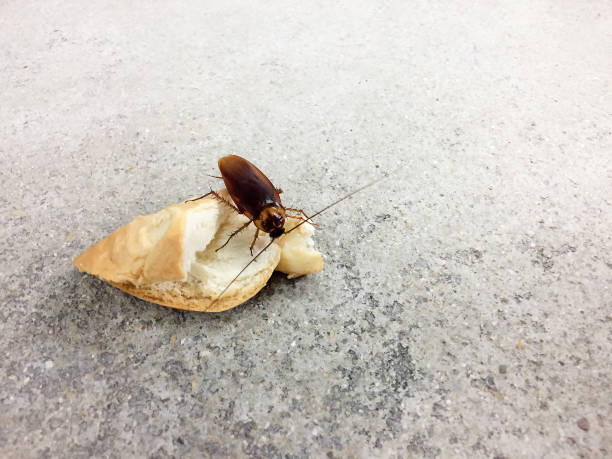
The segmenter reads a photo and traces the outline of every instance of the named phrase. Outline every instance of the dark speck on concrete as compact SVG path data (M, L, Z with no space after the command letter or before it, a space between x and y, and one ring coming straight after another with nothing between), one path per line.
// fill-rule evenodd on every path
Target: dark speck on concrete
M581 417L577 422L577 426L582 430L586 432L588 432L590 428L590 424L587 418L585 417Z

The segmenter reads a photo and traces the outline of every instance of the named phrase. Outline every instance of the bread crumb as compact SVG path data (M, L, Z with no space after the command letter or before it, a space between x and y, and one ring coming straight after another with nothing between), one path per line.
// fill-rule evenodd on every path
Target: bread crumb
M11 217L20 217L21 215L21 211L17 210L14 210L11 215L13 216Z
M525 347L525 344L523 340L521 338L517 343L516 345L517 349L521 350L522 349Z

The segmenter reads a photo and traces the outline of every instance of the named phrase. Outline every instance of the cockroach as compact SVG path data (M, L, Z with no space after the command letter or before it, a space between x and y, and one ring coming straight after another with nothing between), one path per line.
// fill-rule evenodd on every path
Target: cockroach
M211 195L238 213L246 216L250 220L234 231L225 243L215 250L218 251L225 247L233 237L253 223L256 227L255 235L250 247L251 255L260 231L267 233L271 236L270 242L249 261L216 298L212 304L216 303L236 280L264 251L268 249L275 239L296 229L303 224L307 222L314 224L311 219L319 215L339 203L351 197L355 194L377 183L380 179L371 182L351 192L315 213L310 217L301 209L292 208L283 206L280 197L282 190L274 186L271 182L257 167L247 160L237 155L228 155L219 159L218 164L221 173L221 177L212 176L223 179L227 190L233 202L229 202L216 192L212 190L204 195L188 201L195 201ZM290 216L301 221L287 232L284 227L288 212L294 213Z
M223 245L215 250L220 250L227 245L232 238L253 223L256 227L255 235L250 248L251 256L260 231L268 233L273 240L286 233L284 227L288 211L297 214L292 216L304 222L310 220L303 210L299 209L284 207L281 201L280 196L282 189L276 188L267 177L257 167L247 160L237 155L229 155L219 159L218 164L221 176L224 182L233 204L225 199L212 189L209 193L190 201L198 200L211 195L240 214L244 215L250 220L234 231Z

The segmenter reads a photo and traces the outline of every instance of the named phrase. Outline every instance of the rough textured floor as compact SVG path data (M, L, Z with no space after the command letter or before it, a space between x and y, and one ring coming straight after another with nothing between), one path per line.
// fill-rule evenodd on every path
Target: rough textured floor
M612 126L612 6L609 1L321 2L6 1L0 2L0 258L0 453L3 457L238 456L267 457L602 457L612 455ZM322 215L316 242L327 258L324 272L291 282L278 274L253 300L225 314L183 313L137 300L72 267L70 259L129 219L209 190L218 157L233 153L247 156L285 190L284 202L311 212L387 171L398 174Z

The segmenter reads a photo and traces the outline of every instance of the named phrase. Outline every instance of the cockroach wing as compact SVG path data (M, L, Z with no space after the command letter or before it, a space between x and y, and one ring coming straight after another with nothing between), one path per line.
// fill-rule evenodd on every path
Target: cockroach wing
M229 155L219 159L218 165L226 187L238 209L251 219L256 219L263 208L269 205L273 205L282 206L279 194L274 186L266 176L254 165L242 157L235 155Z

